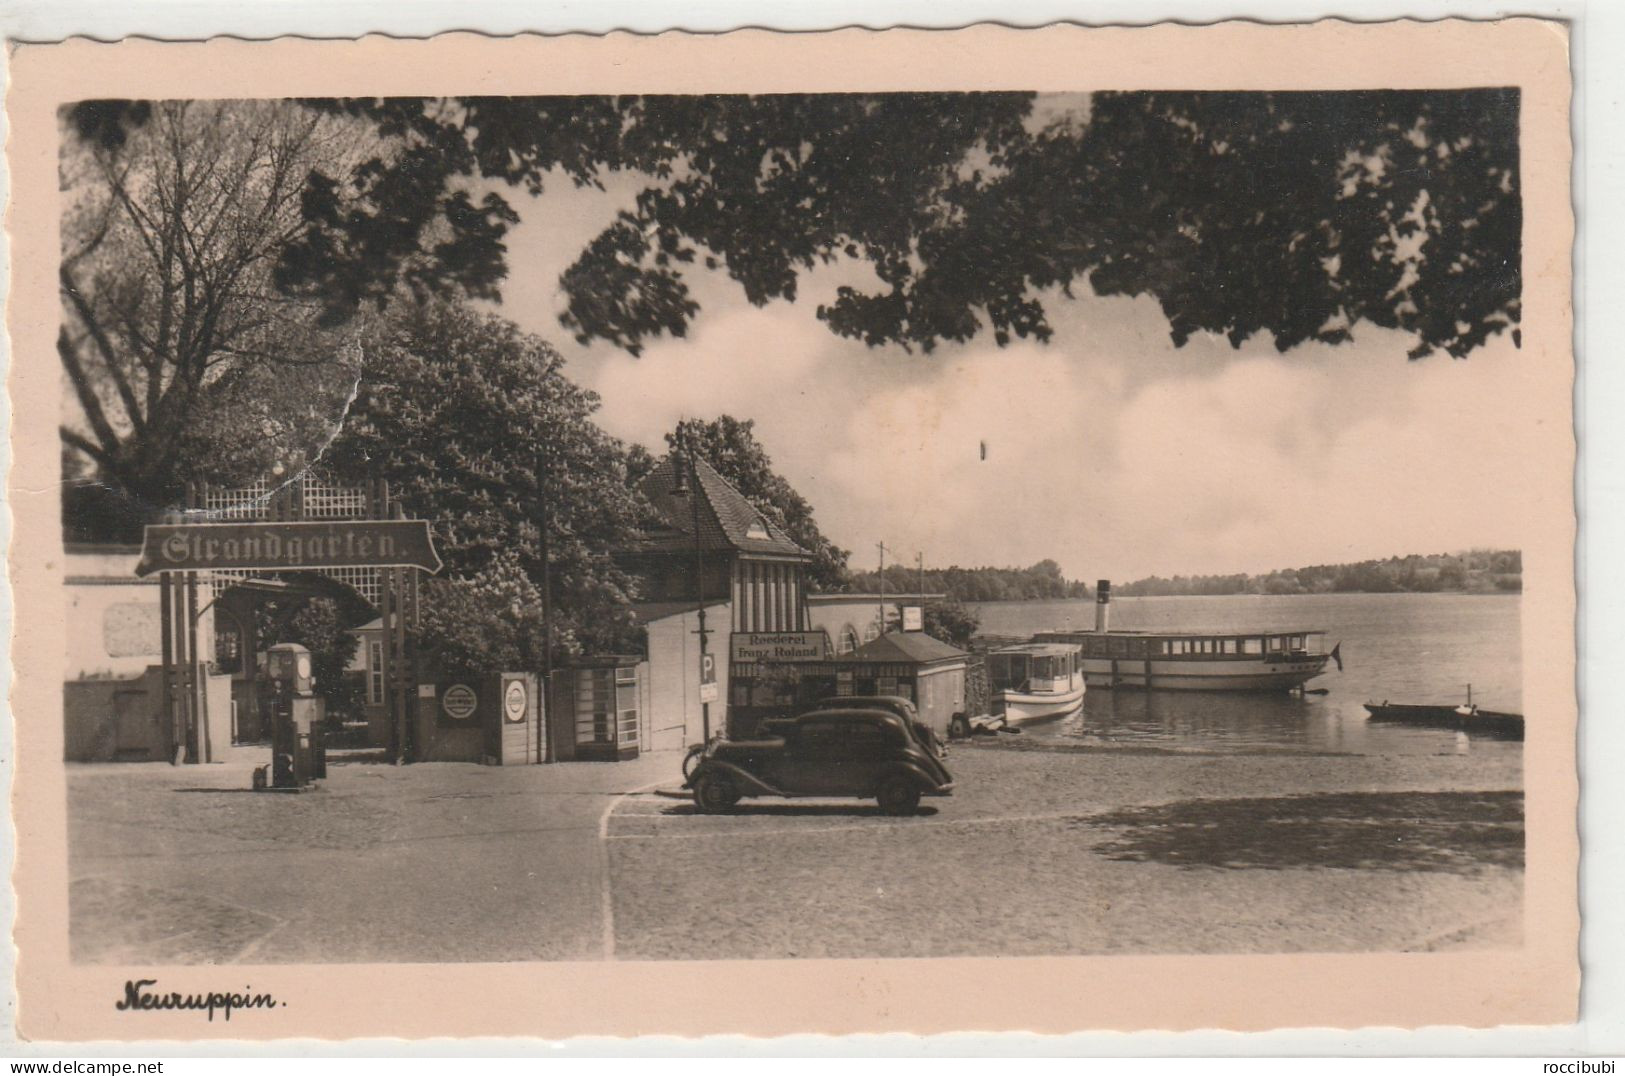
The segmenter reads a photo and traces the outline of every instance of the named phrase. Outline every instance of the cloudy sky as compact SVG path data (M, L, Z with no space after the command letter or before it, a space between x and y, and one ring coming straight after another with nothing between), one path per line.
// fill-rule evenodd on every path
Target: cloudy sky
M1027 565L1049 556L1074 578L1234 572L1481 547L1519 548L1522 495L1533 480L1519 454L1520 394L1531 377L1528 357L1500 338L1462 362L1442 355L1411 363L1406 337L1360 325L1353 345L1300 347L1282 355L1265 339L1233 350L1224 339L1199 337L1176 349L1154 300L1049 296L1052 342L998 348L989 337L923 354L867 347L829 333L814 312L854 270L841 266L803 281L798 301L753 308L725 275L697 270L689 280L702 309L686 338L657 341L637 359L604 343L582 348L560 326L559 274L635 192L630 182L597 193L557 183L535 200L508 190L524 221L512 234L502 313L559 347L572 378L602 395L600 423L618 437L664 452L663 436L680 418L751 417L778 470L812 502L824 533L853 552L854 567L873 567L879 540L908 562L922 552L928 565Z

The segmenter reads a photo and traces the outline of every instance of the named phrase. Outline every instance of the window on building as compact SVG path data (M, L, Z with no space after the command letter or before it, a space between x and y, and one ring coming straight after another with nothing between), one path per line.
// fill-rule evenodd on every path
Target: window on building
M367 695L369 704L376 705L382 704L384 699L384 672L383 645L381 640L371 640L368 646L368 682Z
M235 624L222 624L218 618L215 634L215 661L222 673L236 673L241 671L242 652L240 632Z
M575 719L577 744L613 744L617 717L616 709L615 669L580 669L576 679Z
M619 742L624 745L638 744L639 717L636 668L628 666L616 668L616 692L619 721Z
M857 632L854 626L848 623L841 630L837 645L837 654L846 654L855 651L859 644Z

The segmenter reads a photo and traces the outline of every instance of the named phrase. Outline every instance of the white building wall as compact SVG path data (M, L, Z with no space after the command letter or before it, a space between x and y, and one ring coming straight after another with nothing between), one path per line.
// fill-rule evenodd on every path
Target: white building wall
M66 679L130 678L142 675L148 666L162 663L161 599L158 577L137 578L134 573L139 559L138 551L98 551L92 552L68 552L65 557L64 587L67 649ZM214 595L208 587L199 586L198 647L204 661L214 658L214 621L212 608L204 609Z
M698 613L692 610L651 621L647 626L649 700L647 724L649 750L677 749L704 741L704 724L699 692L700 673ZM713 733L725 728L728 693L729 637L732 609L728 603L721 603L707 608L708 650L714 654L718 687L718 701L710 705L710 728Z

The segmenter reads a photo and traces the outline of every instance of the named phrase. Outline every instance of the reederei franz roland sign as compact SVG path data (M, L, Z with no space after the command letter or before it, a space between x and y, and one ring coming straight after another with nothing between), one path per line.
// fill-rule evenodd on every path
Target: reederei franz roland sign
M822 631L804 632L750 633L735 633L731 635L732 660L737 663L754 662L785 662L815 660L824 660L827 656L827 639Z
M142 577L159 571L312 569L351 567L417 567L435 573L442 565L433 545L427 520L229 523L153 525L145 527L143 552L135 573Z

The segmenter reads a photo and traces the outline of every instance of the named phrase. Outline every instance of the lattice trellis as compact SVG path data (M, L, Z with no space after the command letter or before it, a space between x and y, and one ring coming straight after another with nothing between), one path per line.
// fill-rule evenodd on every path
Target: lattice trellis
M165 726L173 731L176 748L189 763L209 760L207 694L200 689L204 667L197 638L200 612L225 590L255 580L277 580L287 573L315 572L350 588L378 611L384 628L381 672L390 725L389 757L398 762L415 756L412 715L415 711L416 645L410 630L419 623L419 581L423 571L413 567L347 567L217 570L168 570L160 572ZM376 480L357 486L338 485L307 469L286 483L263 479L244 487L219 489L198 483L188 485L185 511L173 513L172 523L299 523L400 518L386 481Z
M387 489L338 485L306 468L299 476L281 484L262 477L248 486L233 488L204 487L195 492L188 518L217 522L286 519L310 521L382 518L386 511ZM383 587L381 569L365 566L313 570L358 592L365 601L376 608L380 605ZM273 578L268 572L249 570L222 570L201 575L199 580L218 592L241 580ZM408 618L416 619L417 573L413 571L408 589Z
M308 520L331 519L335 520L378 518L373 512L374 494L366 488L336 485L307 470L293 480L275 485L262 477L249 486L230 489L206 488L202 493L200 509L204 519L214 521L269 519L289 513Z

